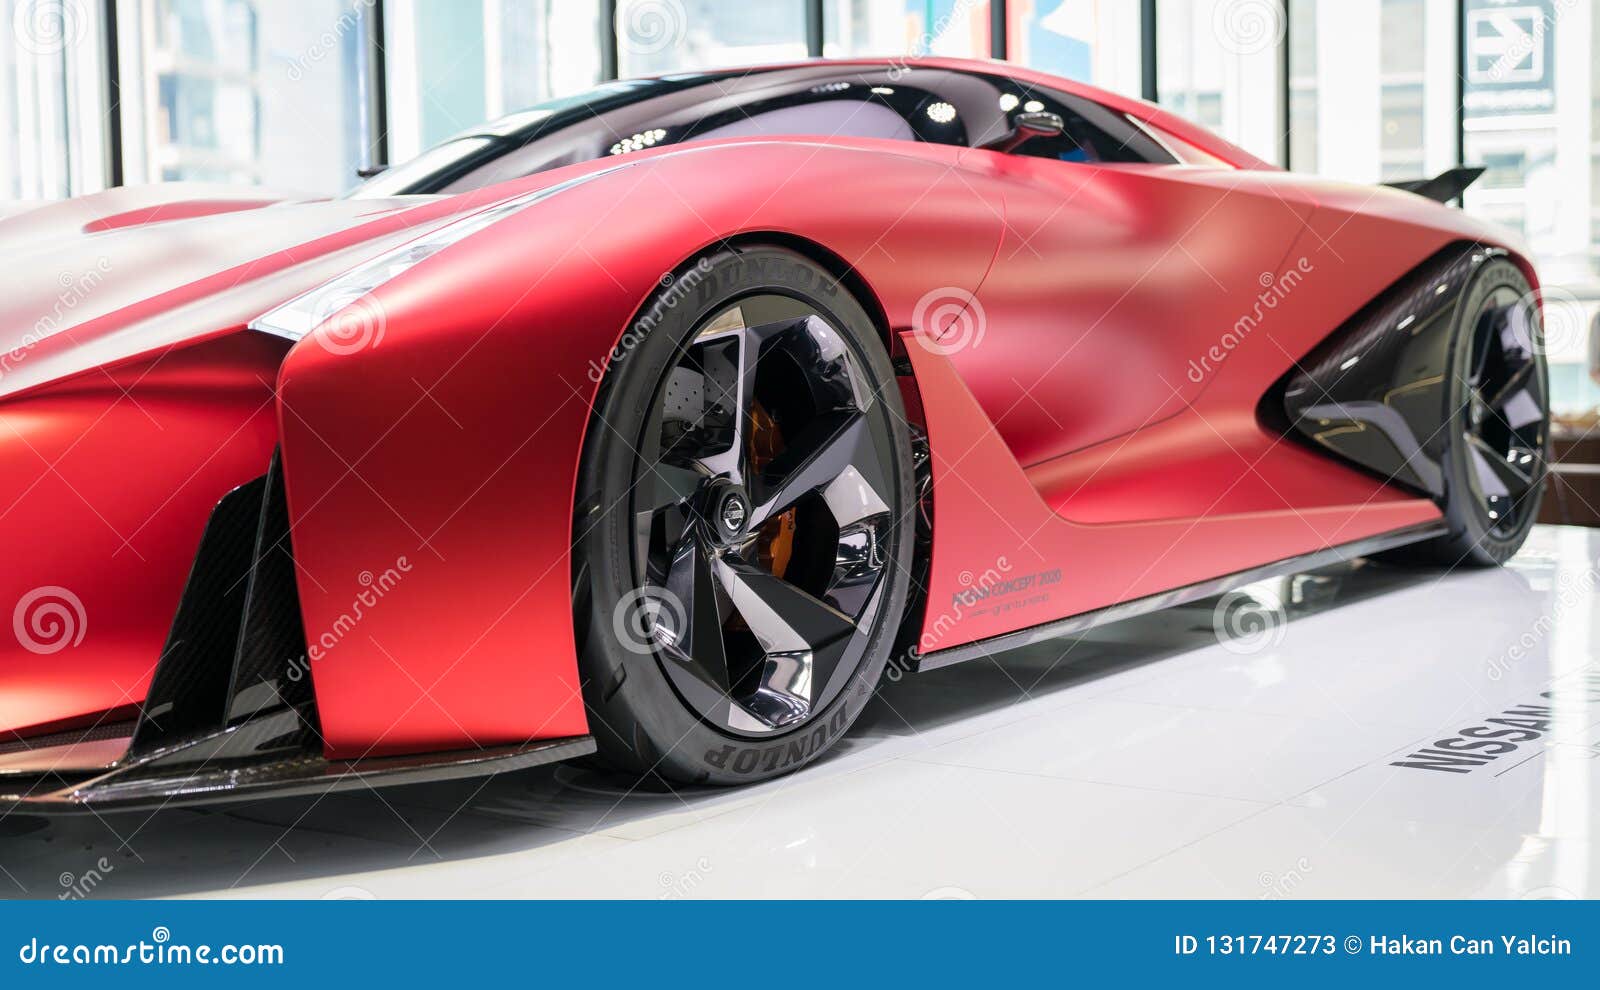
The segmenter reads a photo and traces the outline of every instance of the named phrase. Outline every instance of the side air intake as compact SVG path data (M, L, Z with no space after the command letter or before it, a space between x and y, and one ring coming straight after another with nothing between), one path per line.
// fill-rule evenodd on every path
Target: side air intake
M248 726L250 731L230 731L213 746L184 749L193 759L207 761L259 757L273 750L319 752L317 722L295 580L287 507L279 458L275 455L266 475L237 488L218 502L207 525L128 755L135 760L205 736Z

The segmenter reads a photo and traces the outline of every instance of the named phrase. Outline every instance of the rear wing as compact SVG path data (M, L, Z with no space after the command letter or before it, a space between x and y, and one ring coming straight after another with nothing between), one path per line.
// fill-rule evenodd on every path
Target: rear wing
M1473 166L1461 165L1448 170L1431 179L1411 180L1383 183L1387 186L1412 192L1441 203L1448 203L1456 199L1486 171L1485 166Z

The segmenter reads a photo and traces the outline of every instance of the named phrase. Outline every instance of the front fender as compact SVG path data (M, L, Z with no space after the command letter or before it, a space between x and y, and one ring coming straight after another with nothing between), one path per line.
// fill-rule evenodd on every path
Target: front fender
M452 749L586 733L573 628L570 555L574 488L595 390L613 353L623 354L640 308L687 259L732 237L766 232L811 241L852 266L893 328L907 328L928 285L975 291L992 261L1002 226L1000 213L948 164L850 148L777 141L714 146L660 155L567 189L425 260L334 318L346 331L335 339L326 323L294 347L279 374L279 418L298 579L323 734L330 757ZM686 277L679 291L704 296L721 288Z

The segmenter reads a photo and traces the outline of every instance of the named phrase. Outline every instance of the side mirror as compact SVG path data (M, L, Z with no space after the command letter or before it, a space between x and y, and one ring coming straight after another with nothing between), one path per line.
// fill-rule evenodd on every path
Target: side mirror
M1060 115L1049 112L1025 112L1014 116L1012 129L998 138L980 145L981 149L1004 153L1010 153L1025 143L1036 138L1059 136L1064 132L1064 121Z

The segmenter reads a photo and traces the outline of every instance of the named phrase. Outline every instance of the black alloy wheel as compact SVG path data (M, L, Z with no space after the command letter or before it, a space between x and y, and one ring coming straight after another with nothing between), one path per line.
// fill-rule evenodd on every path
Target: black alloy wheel
M858 303L822 269L788 250L759 248L717 256L709 268L716 291L669 311L636 352L615 363L605 382L589 440L578 508L576 598L590 718L605 760L622 768L675 781L728 783L772 776L809 762L837 741L877 682L904 609L914 528L909 437L896 381L877 331Z
M1543 481L1549 419L1546 374L1533 311L1511 286L1500 286L1484 299L1471 323L1472 337L1464 399L1466 414L1462 435L1469 466L1470 487L1489 532L1502 539L1517 535L1538 506L1537 491Z
M1535 522L1547 477L1550 418L1548 373L1539 300L1520 268L1503 256L1489 259L1472 275L1460 301L1453 338L1443 456L1445 491L1440 503L1449 531L1447 535L1385 555L1390 559L1447 566L1496 566L1511 558L1522 545Z

